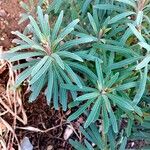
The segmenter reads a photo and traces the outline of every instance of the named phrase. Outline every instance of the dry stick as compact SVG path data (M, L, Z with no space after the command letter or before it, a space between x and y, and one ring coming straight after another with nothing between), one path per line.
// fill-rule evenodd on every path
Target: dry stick
M13 115L11 116L15 116L16 114L3 102L1 98L0 99L0 104L2 104L5 109L10 113ZM23 120L18 116L16 116L17 119L24 124L25 124L24 120Z
M33 127L29 126L25 127L17 127L16 125L16 129L29 130L29 131L38 132L45 133L55 129L63 125L67 124L67 122L62 124L61 124L54 127L48 128L50 129L43 130Z
M14 113L15 114L13 120L13 128L15 131L16 121L17 112L16 99L16 94L15 90L12 90L13 97L13 101ZM9 73L9 79L10 79L8 83L7 82L8 86L6 87L11 87L13 84L14 86L15 76L12 70L12 66L11 63L8 63ZM11 140L12 140L12 144L15 138L14 133L13 136ZM6 93L9 93L10 89L7 88L6 91L9 91Z
M8 110L7 110L2 113L0 113L0 116L3 116L8 113Z
M9 71L9 78L7 83L6 96L7 96L6 100L8 104L8 106L3 102L1 98L0 97L0 102L6 110L5 112L1 113L1 115L0 116L4 115L5 114L9 112L13 115L14 119L13 126L11 127L7 121L5 121L1 116L0 118L0 120L5 126L8 130L8 135L9 135L7 140L7 144L5 148L8 149L10 149L14 141L14 139L16 140L18 144L18 148L19 150L21 149L19 143L18 139L15 133L16 119L17 119L23 123L25 122L23 121L22 121L20 117L17 116L17 112L16 97L16 93L13 89L13 91L10 91L10 85L13 85L15 81L15 76L12 70L12 66L11 64L7 62L3 62L3 65L1 66L8 65ZM13 112L13 108L14 106L14 111L16 112ZM12 98L13 95L13 100Z
M18 119L18 120L24 124L24 125L27 124L27 117L24 110L22 106L22 102L19 97L18 92L19 91L13 91L13 97L14 108L15 112L14 112L10 109L12 109L12 104L10 104L11 101L10 98L11 100L10 96L12 93L10 93L10 85L14 85L15 81L15 76L16 78L17 74L15 71L15 75L13 74L12 69L12 65L9 63L7 63L7 64L9 68L9 80L7 86L6 92L7 94L7 99L3 94L3 97L7 100L9 100L9 103L11 108L8 107L2 100L1 98L0 101L0 102L6 110L10 112L14 117L14 120ZM17 111L16 100L18 100L18 104L19 104L22 110L23 118L22 120L17 114ZM16 124L15 121L14 124Z
M3 119L0 117L1 122L2 122L13 135L15 138L17 142L18 143L19 143L18 139L13 128ZM20 149L20 145L18 145L19 150ZM9 143L8 146L10 146Z
M2 149L2 146L4 150L7 150L6 143L3 138L0 137L0 149Z

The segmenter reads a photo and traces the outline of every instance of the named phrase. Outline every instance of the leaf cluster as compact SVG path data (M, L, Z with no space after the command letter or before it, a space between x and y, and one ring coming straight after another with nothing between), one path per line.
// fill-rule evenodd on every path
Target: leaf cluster
M51 3L41 0L35 7L32 14L28 5L22 2L21 5L27 12L21 16L20 23L28 19L29 23L22 33L16 31L12 33L19 38L13 40L17 45L6 53L2 54L2 58L14 63L20 61L25 60L23 63L13 66L13 70L23 70L19 75L15 85L15 89L19 86L27 79L31 90L31 94L28 101L32 102L43 90L48 104L53 106L57 110L61 108L65 111L74 107L78 109L68 117L68 121L72 121L83 115L85 119L84 125L79 128L85 138L82 144L75 140L70 140L71 145L76 149L82 150L105 149L125 149L128 139L136 139L138 134L137 132L141 130L140 135L141 139L148 140L149 118L149 87L150 79L149 75L150 49L150 42L149 38L150 34L149 27L150 29L149 11L150 4L148 0L69 0L55 0ZM121 125L124 121L127 124L123 129ZM31 7L34 1L30 1ZM71 94L71 100L69 99Z

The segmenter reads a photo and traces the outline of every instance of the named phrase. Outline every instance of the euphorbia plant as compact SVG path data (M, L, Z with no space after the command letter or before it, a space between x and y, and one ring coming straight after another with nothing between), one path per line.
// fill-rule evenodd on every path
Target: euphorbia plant
M137 124L142 124L142 134L147 137L144 126L147 128L147 115L149 115L149 89L148 89L150 81L149 74L150 51L149 28L150 23L149 18L149 2L145 0L84 0L78 1L74 0L68 1L64 0L58 3L61 0L54 0L49 7L44 8L44 0L40 0L38 4L41 5L33 9L38 13L33 15L28 10L27 5L21 3L24 8L27 8L27 14L22 15L22 21L27 18L30 22L22 33L16 31L12 33L20 38L14 40L16 46L6 53L1 56L14 64L19 61L22 64L14 65L13 69L21 69L22 72L19 75L15 85L16 88L21 85L24 80L28 79L30 88L32 92L29 98L30 102L36 99L42 90L44 90L48 104L53 103L55 109L59 109L59 103L65 112L67 109L67 103L71 101L68 109L72 109L71 114L68 118L70 123L82 115L85 124L80 126L80 130L85 139L82 145L81 142L70 140L71 145L77 149L81 150L114 149L125 149L128 139L133 138L132 132L136 131ZM66 4L63 11L60 4ZM122 122L125 122L125 127L122 127ZM68 93L71 93L71 95L68 100ZM70 23L71 18L75 19ZM55 24L53 20L56 20Z
M37 21L30 15L29 18L30 22L26 29L26 34L23 34L17 31L13 32L12 33L20 38L15 40L17 46L13 48L5 55L9 61L13 62L18 61L23 59L30 60L28 62L14 66L13 69L17 69L26 68L18 77L16 82L15 87L18 87L25 79L29 78L29 84L31 88L32 93L29 99L31 101L35 100L39 94L42 89L46 86L45 94L49 105L52 97L53 97L54 109L58 109L60 102L62 105L64 110L68 109L67 108L67 91L59 86L61 83L76 84L80 87L82 87L82 83L79 78L76 74L72 69L69 64L70 60L72 63L77 62L83 62L82 58L76 54L68 50L80 44L87 43L93 41L93 39L89 37L72 39L69 41L66 40L66 36L67 36L72 32L79 21L79 19L74 20L61 30L61 26L63 18L63 12L62 10L53 28L50 27L49 22L49 17L46 13L44 16L42 10L38 5L37 12L38 16L37 17ZM76 96L76 92L71 92L74 99ZM26 50L30 48L30 51Z

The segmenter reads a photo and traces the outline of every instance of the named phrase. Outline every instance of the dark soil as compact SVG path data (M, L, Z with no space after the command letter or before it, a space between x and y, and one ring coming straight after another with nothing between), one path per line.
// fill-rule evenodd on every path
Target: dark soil
M18 25L19 16L22 11L24 11L20 8L19 1L17 0L0 0L0 46L4 46L2 47L7 50L9 48L10 48L12 40L14 37L11 33L11 31L13 31L17 30L22 31L20 30L24 27L23 23L22 25Z
M54 150L71 150L71 148L67 141L65 141L63 137L65 129L66 129L67 125L65 124L64 124L66 120L66 116L64 112L60 110L61 111L55 111L49 107L44 99L44 96L40 95L42 96L39 96L38 100L30 104L26 102L24 103L27 116L28 116L28 125L26 126L30 126L41 129L41 130L45 130L54 127L56 128L46 133L42 133L38 132L38 133L30 131L22 130L18 130L17 133L19 138L22 139L24 135L25 136L29 137L30 141L31 140L35 150L45 150L49 147L53 147Z

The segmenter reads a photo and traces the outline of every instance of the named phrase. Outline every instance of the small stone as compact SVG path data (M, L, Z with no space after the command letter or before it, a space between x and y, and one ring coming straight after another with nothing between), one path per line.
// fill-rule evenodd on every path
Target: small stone
M2 41L6 40L2 37L0 40Z
M6 10L0 10L0 17L4 17L8 14L4 11Z
M65 140L69 139L69 137L73 134L73 130L74 129L70 128L70 126L66 126L68 127L66 128L64 134L64 138Z
M53 148L52 144L51 146L50 144L47 148L47 150L52 150Z
M21 150L33 150L33 146L30 141L28 137L24 137L24 138L21 144Z

